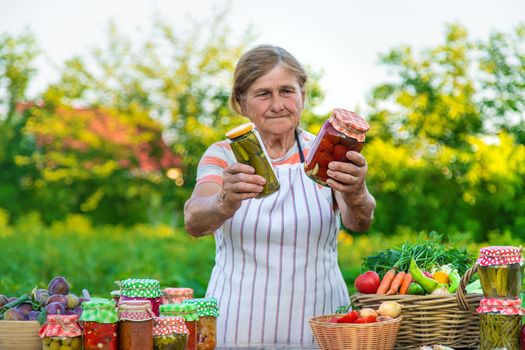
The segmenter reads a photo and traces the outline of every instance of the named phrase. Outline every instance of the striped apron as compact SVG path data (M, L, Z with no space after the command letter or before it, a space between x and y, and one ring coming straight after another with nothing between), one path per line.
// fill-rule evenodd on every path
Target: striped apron
M331 189L318 185L306 176L301 163L274 166L280 183L280 190L266 198L243 201L240 209L215 232L216 258L206 295L217 297L221 313L217 321L217 346L236 346L274 344L312 344L314 339L307 321L313 316L335 312L337 306L349 304L348 292L337 262L337 235L340 225L337 213L334 209Z

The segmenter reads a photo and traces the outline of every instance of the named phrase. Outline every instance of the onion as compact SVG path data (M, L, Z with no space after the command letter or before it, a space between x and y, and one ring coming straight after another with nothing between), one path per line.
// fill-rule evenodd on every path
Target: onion
M378 315L376 311L374 309L370 308L364 308L359 311L359 316L362 318L369 317L367 316L372 316L377 317Z
M384 316L389 316L393 318L397 318L401 313L401 305L396 302L392 301L385 301L379 306L378 311L379 315Z

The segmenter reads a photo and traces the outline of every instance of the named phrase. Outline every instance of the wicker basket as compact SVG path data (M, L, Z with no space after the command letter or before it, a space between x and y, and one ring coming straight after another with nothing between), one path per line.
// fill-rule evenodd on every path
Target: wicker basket
M410 295L393 295L389 296L372 294L356 294L352 296L352 302L358 308L370 307L375 309L384 301L395 301L402 305L403 322L399 331L397 342L395 349L412 349L427 345L442 344L457 349L465 348L470 349L479 347L479 316L475 310L484 294L473 294L465 295L465 286L476 271L476 265L466 272L462 278L456 294L442 295L426 295L422 296Z
M330 318L342 315L324 315L311 318L309 322L317 342L321 350L390 350L394 348L401 321L401 317L388 321L379 322L364 324L340 323L329 323L324 321Z
M38 335L38 333L41 327L37 321L0 321L0 350L42 350L42 342Z

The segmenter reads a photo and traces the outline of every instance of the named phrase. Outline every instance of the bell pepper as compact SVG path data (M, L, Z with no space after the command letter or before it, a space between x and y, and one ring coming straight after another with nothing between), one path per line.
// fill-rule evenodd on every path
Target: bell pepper
M411 259L409 270L412 276L413 280L423 287L423 288L426 292L430 294L431 293L439 286L438 282L430 278L426 277L417 265L417 264L414 259Z
M449 293L455 293L459 285L461 278L457 270L458 269L453 269L449 275L448 277L449 277L450 284L448 288Z

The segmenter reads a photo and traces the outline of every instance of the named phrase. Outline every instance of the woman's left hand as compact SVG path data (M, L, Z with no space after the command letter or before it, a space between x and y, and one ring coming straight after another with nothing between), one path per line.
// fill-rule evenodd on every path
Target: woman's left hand
M329 169L327 172L328 177L327 184L333 189L340 192L344 197L349 196L355 196L365 192L365 179L367 172L367 162L363 155L357 152L350 151L345 155L350 162L347 163L343 162L333 161L329 163Z

